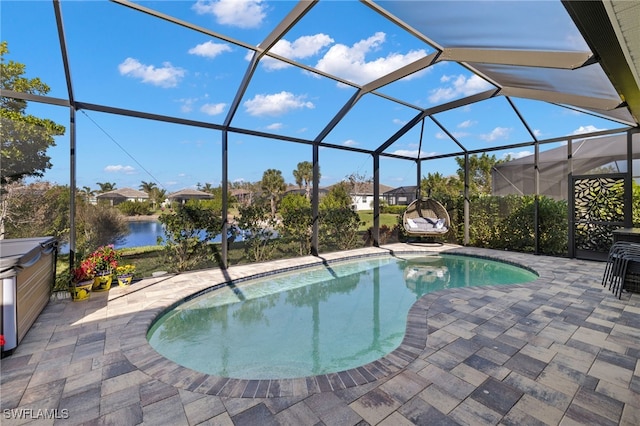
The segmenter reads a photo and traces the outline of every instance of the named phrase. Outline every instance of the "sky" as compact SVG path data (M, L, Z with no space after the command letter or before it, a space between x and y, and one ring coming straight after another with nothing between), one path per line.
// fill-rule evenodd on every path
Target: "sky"
M137 3L241 42L237 44L158 19L118 4L105 1L60 1L71 70L72 87L76 101L218 124L224 123L248 67L252 51L245 47L259 45L296 4L289 1L232 0L162 1ZM152 182L169 193L207 183L217 186L221 181L222 135L216 130L162 123L81 109L76 112L77 136L77 186L97 189L99 182L115 183L117 188L139 188L141 182ZM320 1L272 48L273 53L361 86L434 52L433 48L357 1ZM315 139L355 92L353 87L268 57L260 61L230 126L309 140ZM415 108L387 100L387 96L423 109L485 91L494 86L456 63L444 61L379 89L380 96L367 93L323 140L329 144L375 150L418 113ZM51 87L50 97L67 98L68 94L51 1L2 1L0 8L1 37L10 47L6 59L26 64L26 77L38 77ZM531 137L503 96L434 115L467 149L472 150L530 141ZM230 132L228 179L233 182L258 182L267 168L280 170L287 183L294 183L293 171L299 162L312 160L312 146ZM538 138L543 139L623 127L618 123L538 101L512 98ZM445 154L461 150L431 119L394 142L385 152L412 157ZM373 177L372 155L321 147L320 154L321 187L331 185L351 175L367 178ZM393 187L415 185L418 171L415 162L382 157L380 164L380 183ZM69 184L69 131L49 151L54 165L43 179L62 184ZM31 103L27 112L69 126L69 108ZM422 162L421 173L455 174L458 164L450 158ZM535 29L551 15L543 9L517 24ZM585 42L572 34L545 34L546 40L563 39L580 50ZM532 155L533 147L493 152L499 158ZM500 19L495 11L481 9L471 12ZM554 149L558 144L547 144L540 149ZM561 7L557 0L544 7Z

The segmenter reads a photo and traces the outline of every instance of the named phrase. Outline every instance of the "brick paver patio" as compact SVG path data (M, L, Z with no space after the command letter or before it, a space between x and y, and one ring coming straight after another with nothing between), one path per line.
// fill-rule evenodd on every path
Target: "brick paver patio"
M104 293L93 293L89 301L74 303L67 299L51 301L13 354L1 360L1 388L2 424L32 424L199 425L410 425L414 424L613 425L640 425L640 295L624 293L620 301L601 285L604 263L453 246L431 247L397 244L351 251L348 255L365 255L386 251L442 251L488 257L521 264L535 270L541 277L529 284L443 290L423 296L410 311L407 333L401 346L381 360L347 372L293 380L230 380L195 372L162 358L146 343L145 332L156 315L179 299L217 283L323 260L313 257L234 267L226 271L210 270L146 279L126 288L114 288ZM326 261L342 257L344 253L322 255Z

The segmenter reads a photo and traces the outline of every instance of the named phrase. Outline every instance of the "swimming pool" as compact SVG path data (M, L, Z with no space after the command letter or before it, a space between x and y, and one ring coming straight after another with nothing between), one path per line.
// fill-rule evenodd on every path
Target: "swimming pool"
M473 257L441 254L437 255L411 255L362 258L277 274L235 285L230 285L210 291L179 304L154 322L147 335L150 345L163 356L181 365L203 373L241 379L279 379L303 377L341 371L360 366L385 356L399 346L404 336L409 308L424 294L446 288L523 283L538 278L533 272L505 263Z

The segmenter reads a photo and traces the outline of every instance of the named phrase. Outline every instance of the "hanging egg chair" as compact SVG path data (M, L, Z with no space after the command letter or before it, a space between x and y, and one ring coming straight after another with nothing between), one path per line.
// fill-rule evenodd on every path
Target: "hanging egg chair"
M451 225L449 216L445 207L437 201L431 198L419 198L409 204L403 214L403 224L405 232L410 236L427 237L431 238L443 236L449 231Z

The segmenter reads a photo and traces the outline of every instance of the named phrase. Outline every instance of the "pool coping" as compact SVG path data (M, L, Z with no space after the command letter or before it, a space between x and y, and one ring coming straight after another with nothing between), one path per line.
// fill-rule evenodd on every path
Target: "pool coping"
M430 306L444 294L449 293L448 289L440 290L424 295L413 304L408 313L405 335L400 345L390 353L379 359L358 367L333 373L289 379L244 379L228 378L200 372L180 365L158 353L147 341L147 332L161 315L186 299L202 293L232 284L240 284L254 278L315 266L360 258L405 254L436 254L444 252L499 261L522 267L537 274L539 278L525 284L530 286L545 278L550 278L545 271L540 272L526 265L504 258L497 252L489 256L484 256L455 247L445 248L433 252L407 249L396 250L382 249L376 252L364 251L345 257L328 255L318 258L302 260L294 266L277 268L278 262L270 262L273 269L267 272L245 273L221 283L203 283L188 294L174 294L159 300L131 319L121 335L121 349L125 357L142 372L166 384L189 391L222 397L247 398L302 397L317 393L334 391L363 385L392 377L405 368L426 350L429 331L427 315ZM503 288L519 288L524 284L499 285Z

